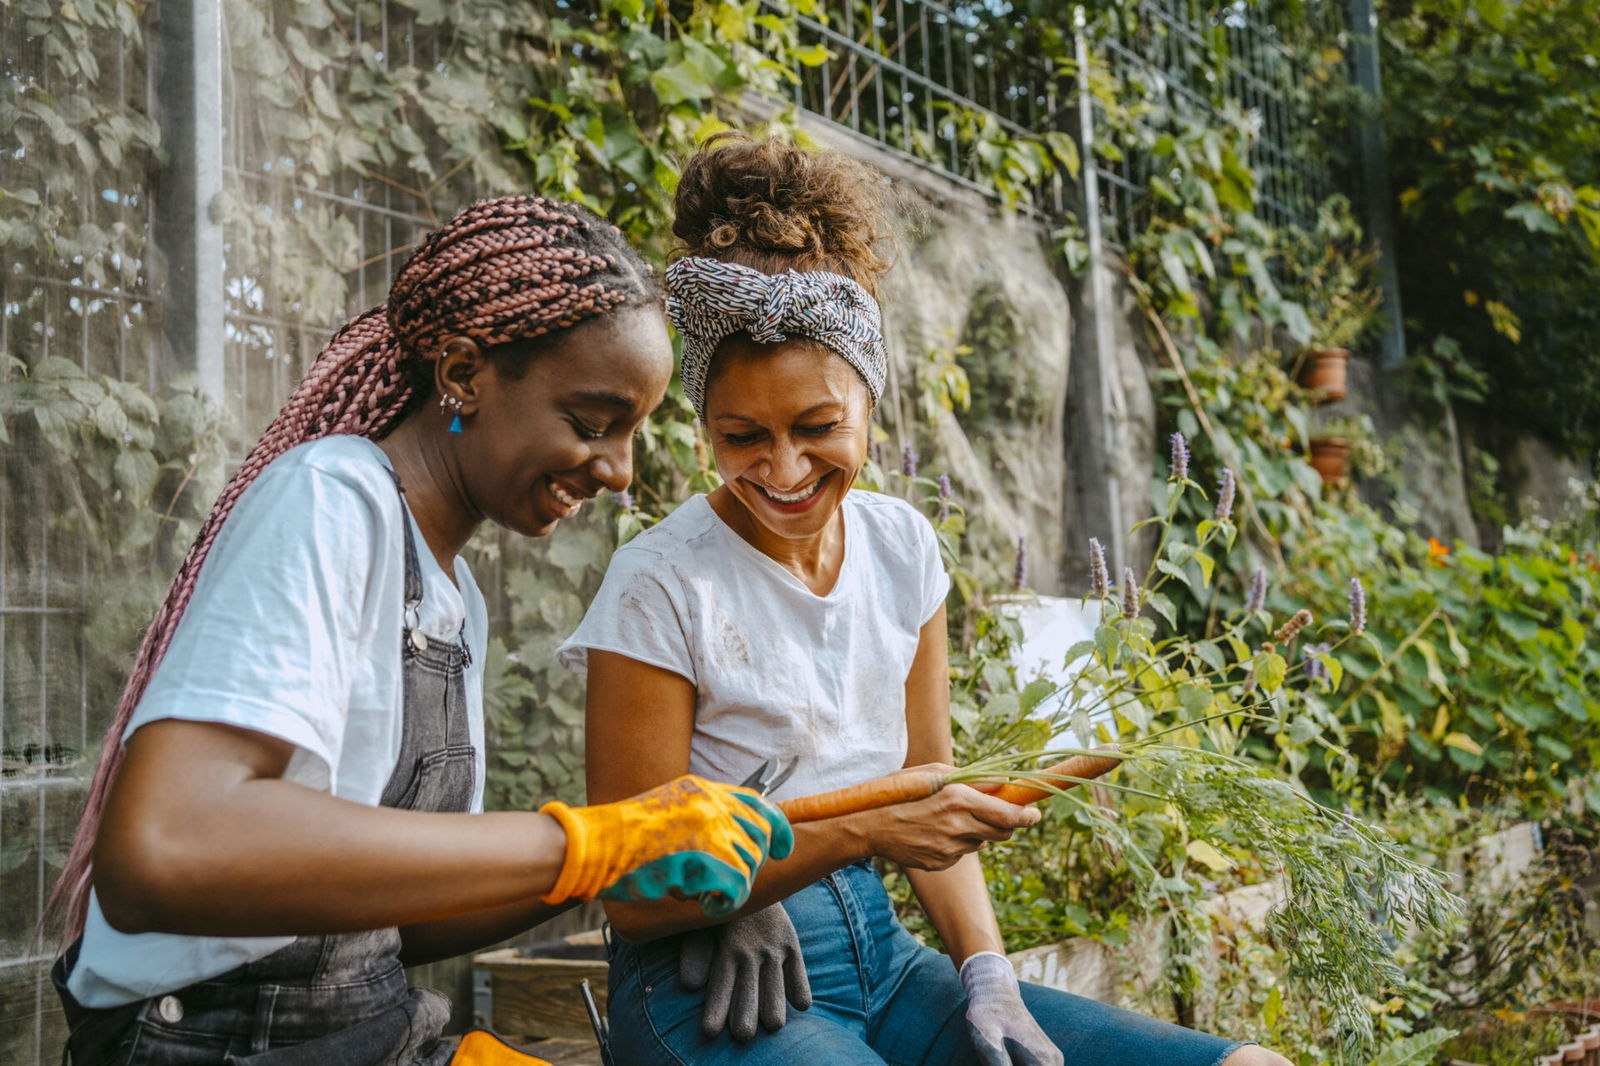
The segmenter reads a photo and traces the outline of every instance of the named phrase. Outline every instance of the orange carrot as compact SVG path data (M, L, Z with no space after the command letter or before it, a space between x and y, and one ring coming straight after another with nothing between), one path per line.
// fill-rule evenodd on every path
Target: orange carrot
M1104 756L1090 755L1075 755L1043 771L1041 775L1060 775L1060 777L1044 776L999 784L979 783L972 786L1006 801L1020 805L1025 805L1049 798L1056 793L1039 785L1048 785L1059 791L1073 788L1078 782L1060 778L1094 779L1102 776L1119 765L1122 760L1121 754L1109 754ZM1101 750L1116 751L1115 745L1109 745Z
M782 801L778 805L791 823L810 822L927 798L940 791L946 783L943 775L933 770L904 770L861 784L828 792Z

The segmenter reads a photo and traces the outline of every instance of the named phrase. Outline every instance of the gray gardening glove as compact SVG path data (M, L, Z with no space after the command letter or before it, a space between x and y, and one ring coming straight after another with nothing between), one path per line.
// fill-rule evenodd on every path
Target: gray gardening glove
M1020 987L1010 961L996 952L980 952L966 959L960 970L960 977L968 999L966 1016L970 1033L979 1062L984 1066L1064 1066L1064 1056L1039 1027L1021 998Z
M768 1031L778 1031L786 1022L785 1000L799 1010L809 1009L812 998L802 952L795 929L781 904L776 904L726 924L685 934L681 941L679 978L683 986L691 991L707 988L701 1028L707 1037L715 1038L727 1027L737 1041L748 1041L756 1035L758 1021Z

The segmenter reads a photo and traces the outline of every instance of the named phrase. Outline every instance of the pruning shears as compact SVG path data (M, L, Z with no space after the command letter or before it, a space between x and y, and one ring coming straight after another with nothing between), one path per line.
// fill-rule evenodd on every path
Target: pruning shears
M768 758L754 772L741 783L741 787L753 789L764 797L787 781L798 765L798 761L782 758Z
M775 757L767 759L749 776L740 783L740 787L752 789L764 797L787 781L798 765L798 761ZM701 903L705 903L707 894L701 893L692 898Z

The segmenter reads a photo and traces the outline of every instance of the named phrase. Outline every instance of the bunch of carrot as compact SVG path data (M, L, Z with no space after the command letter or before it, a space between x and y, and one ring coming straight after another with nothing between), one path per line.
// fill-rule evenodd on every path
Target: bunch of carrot
M1017 780L1002 782L988 780L964 781L961 770L951 775L929 770L907 770L859 785L784 801L778 804L791 823L811 822L928 798L952 783L964 783L1011 803L1026 805L1046 799L1085 781L1101 777L1119 765L1124 758L1113 745L1102 749L1106 754L1077 754L1042 771L1032 771Z

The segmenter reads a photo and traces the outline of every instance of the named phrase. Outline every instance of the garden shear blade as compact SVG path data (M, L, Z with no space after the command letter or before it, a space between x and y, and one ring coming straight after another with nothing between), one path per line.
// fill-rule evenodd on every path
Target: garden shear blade
M779 758L769 758L760 765L755 772L741 782L741 787L753 789L763 796L768 795L787 781L798 765L798 761Z
M791 776L798 764L797 761L780 758L768 758L751 775L741 782L740 787L752 789L764 796L780 786ZM704 905L706 894L702 893L693 897Z

